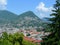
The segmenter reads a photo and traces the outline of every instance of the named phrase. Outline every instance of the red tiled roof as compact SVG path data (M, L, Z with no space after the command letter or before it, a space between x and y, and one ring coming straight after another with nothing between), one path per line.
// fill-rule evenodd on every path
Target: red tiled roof
M24 40L30 41L36 43L40 43L42 41L40 40L36 40L32 38L26 37L24 37Z

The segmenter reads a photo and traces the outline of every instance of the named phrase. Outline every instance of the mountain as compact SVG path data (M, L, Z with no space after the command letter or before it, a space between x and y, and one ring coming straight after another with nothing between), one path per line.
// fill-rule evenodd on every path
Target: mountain
M45 24L42 20L31 11L26 11L28 12L25 12L21 14L17 17L16 23L18 27L27 27L25 28L30 27L38 27L46 25Z
M8 20L14 20L17 16L17 15L9 11L5 10L0 10L0 18L2 18Z
M14 20L17 16L17 15L9 11L5 10L0 10L0 24L3 23L8 23Z
M0 25L1 29L3 27L13 27L14 22L17 17L17 15L9 11L5 10L0 10Z
M19 15L18 15L6 10L0 10L0 27L2 25L6 27L6 26L9 27L22 28L31 28L44 27L42 28L46 27L47 23L45 22L33 13L32 11L28 11L23 13Z

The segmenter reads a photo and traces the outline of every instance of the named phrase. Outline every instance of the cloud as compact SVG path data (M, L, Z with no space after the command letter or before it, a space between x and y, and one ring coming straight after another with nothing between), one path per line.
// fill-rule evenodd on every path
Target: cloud
M7 1L8 0L0 0L0 10L5 10L6 9Z
M44 3L42 2L40 2L38 6L37 5L36 10L39 11L37 12L41 14L38 14L42 17L49 17L49 14L52 13L51 9L52 11L53 7L46 7Z

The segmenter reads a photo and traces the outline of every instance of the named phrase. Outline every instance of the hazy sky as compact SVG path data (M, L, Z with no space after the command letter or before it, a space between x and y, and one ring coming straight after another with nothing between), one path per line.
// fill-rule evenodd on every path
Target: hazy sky
M55 0L0 0L0 10L8 10L14 13L19 14L20 14L27 11L33 11L37 16L42 18L43 17L49 17L49 13L50 15L52 8L53 10L53 5L55 2Z

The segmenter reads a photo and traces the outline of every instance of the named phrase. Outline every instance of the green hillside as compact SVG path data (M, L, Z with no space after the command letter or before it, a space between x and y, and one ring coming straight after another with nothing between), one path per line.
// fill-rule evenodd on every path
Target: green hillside
M5 10L0 10L0 18L8 20L14 20L17 16L17 15L9 11Z
M8 23L14 20L16 20L14 19L18 16L17 15L9 11L5 10L0 10L0 24L3 24Z
M46 27L46 22L45 22L37 16L31 11L28 11L23 13L19 15L17 15L9 11L5 10L1 10L0 13L0 26L2 24L4 27L4 24L7 25L9 24L9 26L18 27L19 28L26 27L26 28L30 27L34 28L32 27Z
M28 11L26 12L25 12L19 15L16 20L16 23L18 27L35 27L44 26L46 24L43 20L42 22L42 19L41 19L35 15L32 11Z

